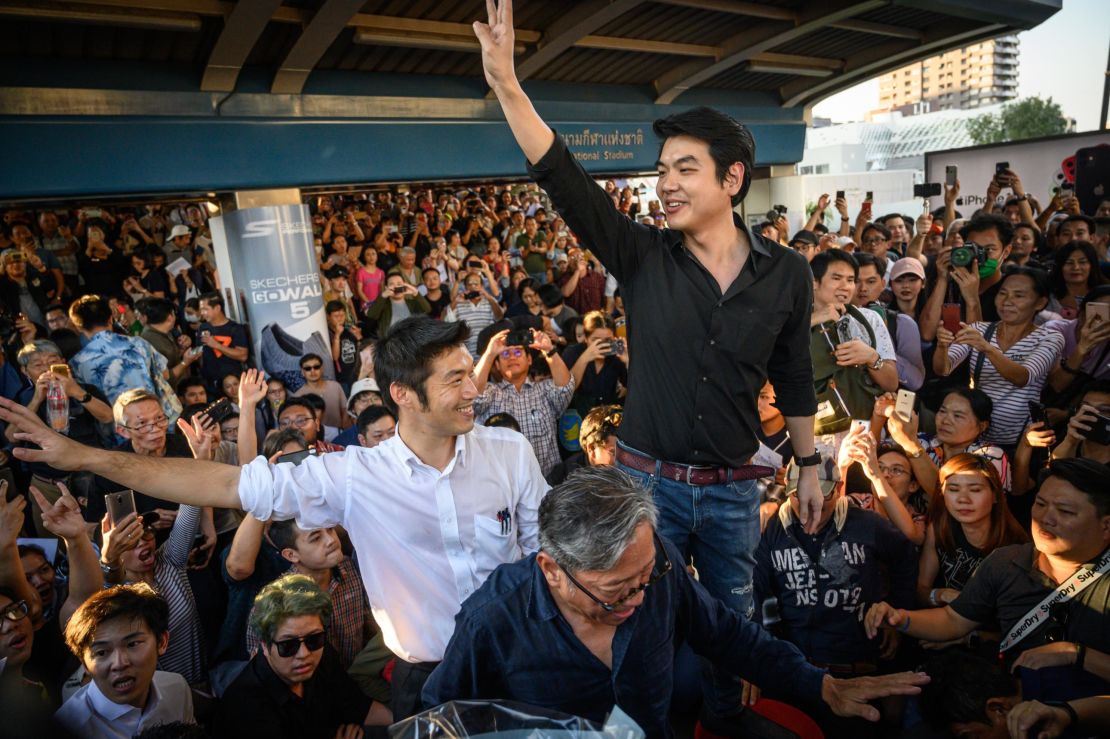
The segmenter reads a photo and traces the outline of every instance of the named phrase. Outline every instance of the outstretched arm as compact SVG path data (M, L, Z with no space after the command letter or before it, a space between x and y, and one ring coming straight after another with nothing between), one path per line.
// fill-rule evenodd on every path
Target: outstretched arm
M14 439L32 443L40 448L21 447L14 450L15 457L28 462L41 462L66 471L90 471L132 489L141 489L156 497L189 505L240 508L238 489L240 468L210 461L178 458L163 458L96 449L79 443L52 431L33 413L13 401L0 398L0 420L12 426ZM205 480L205 485L197 485L197 480Z
M529 162L536 164L550 148L554 140L554 133L540 117L522 88L516 76L513 57L515 33L513 27L513 13L511 0L486 0L489 23L474 22L473 27L482 49L482 62L487 82L498 99L514 136Z

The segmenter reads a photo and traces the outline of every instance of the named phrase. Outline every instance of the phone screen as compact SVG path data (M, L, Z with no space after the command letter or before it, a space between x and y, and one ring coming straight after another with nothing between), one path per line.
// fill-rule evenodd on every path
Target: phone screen
M960 330L960 305L957 303L947 303L942 306L942 321L945 329L954 334Z

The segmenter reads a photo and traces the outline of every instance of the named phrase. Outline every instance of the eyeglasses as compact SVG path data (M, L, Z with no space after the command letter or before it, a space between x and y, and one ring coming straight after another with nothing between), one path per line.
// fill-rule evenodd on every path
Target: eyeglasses
M516 358L522 357L524 354L524 349L520 348L506 348L500 352L500 357L507 359L511 357Z
M322 649L325 643L325 633L321 631L309 634L303 637L286 639L272 642L272 645L281 657L288 658L295 656L299 652L302 642L309 652L314 652Z
M313 416L298 416L300 417L282 419L279 423L280 428L287 428L291 426L295 426L298 428L302 428L314 420Z
M871 238L862 240L862 244L867 245L874 245L884 243L886 243L887 239L881 238Z
M302 369L306 371L317 371L322 369L322 364L316 364L314 365L302 365Z
M656 563L648 580L632 589L622 597L612 602L606 602L594 595L570 574L563 565L559 565L570 581L575 586L607 612L611 612L618 609L621 605L664 578L672 569L672 564L666 554L657 534L653 533L653 539L656 551ZM661 554L664 562L663 567L658 567L658 559Z
M29 612L29 607L25 599L12 603L2 610L0 610L0 619L6 619L13 622L17 622L27 616Z
M144 433L154 430L166 428L168 424L168 418L164 416L160 418L147 422L138 424L134 426L129 426L123 425L122 427L129 430Z
M880 463L879 468L880 473L885 475L888 474L895 476L899 476L908 475L909 473L906 469L896 466L887 466Z

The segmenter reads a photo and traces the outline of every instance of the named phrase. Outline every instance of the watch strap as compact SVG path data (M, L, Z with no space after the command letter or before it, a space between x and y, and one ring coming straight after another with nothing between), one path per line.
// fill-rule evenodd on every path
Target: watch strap
M801 457L796 454L794 456L795 465L801 467L816 466L822 463L822 455L816 451L808 456Z

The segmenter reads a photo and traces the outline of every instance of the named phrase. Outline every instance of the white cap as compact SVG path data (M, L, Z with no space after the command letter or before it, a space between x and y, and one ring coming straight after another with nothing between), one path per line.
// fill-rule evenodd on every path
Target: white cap
M171 241L178 236L184 236L191 235L191 231L188 226L181 224L176 224L172 229L167 237L167 242Z
M380 389L374 378L364 378L357 381L352 385L350 395L348 399L347 408L349 412L354 399L361 393L369 391L380 394Z

